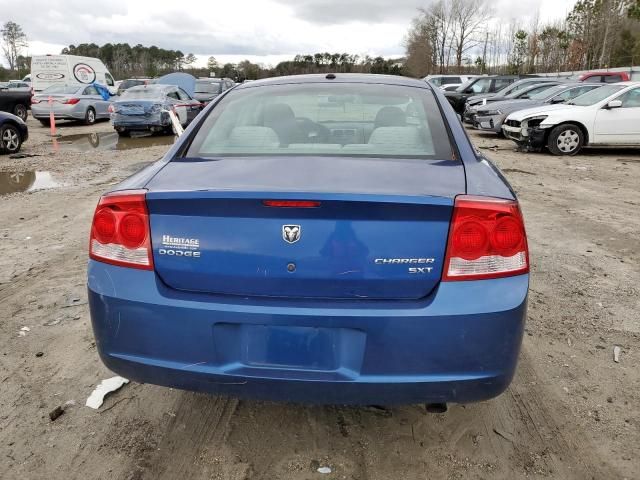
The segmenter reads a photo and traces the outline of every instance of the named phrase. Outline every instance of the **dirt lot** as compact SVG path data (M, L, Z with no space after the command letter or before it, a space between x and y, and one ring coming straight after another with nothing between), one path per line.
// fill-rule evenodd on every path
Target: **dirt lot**
M0 158L0 193L19 187L26 191L0 196L0 479L307 479L320 478L385 480L519 478L605 479L640 478L640 203L640 151L595 151L568 159L539 154L514 153L511 142L473 134L474 140L502 169L520 196L528 227L533 269L527 332L516 378L507 392L496 400L470 405L453 405L445 415L426 414L421 405L389 408L306 407L227 399L131 383L109 397L98 412L83 406L97 382L112 375L99 361L91 330L85 290L88 227L99 193L162 155L170 138L128 143L129 150L106 150L115 146L109 124L61 127L63 136L104 132L100 135L68 137L54 147L41 126L30 119L32 137L22 151L39 155L21 159ZM52 423L48 412L70 400L77 402ZM621 346L620 363L612 361L615 346ZM332 468L330 476L317 473L319 465ZM34 171L38 174L6 175Z

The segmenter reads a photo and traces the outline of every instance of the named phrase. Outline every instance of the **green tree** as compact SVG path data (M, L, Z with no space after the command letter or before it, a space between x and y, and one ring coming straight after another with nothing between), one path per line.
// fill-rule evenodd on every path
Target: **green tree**
M7 21L0 31L2 38L2 49L7 60L10 70L15 71L18 67L18 59L21 55L23 50L28 47L27 38L20 25L12 21Z
M525 63L528 46L527 38L529 34L525 31L520 29L514 34L514 42L509 69L511 73L516 74L522 73L522 68Z
M219 66L217 61L214 56L210 56L207 61L207 67L209 71L215 71L217 70Z

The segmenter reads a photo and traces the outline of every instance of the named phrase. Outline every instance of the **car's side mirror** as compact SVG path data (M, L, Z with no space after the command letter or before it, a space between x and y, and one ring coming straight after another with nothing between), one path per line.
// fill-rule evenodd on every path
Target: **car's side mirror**
M561 98L555 98L557 99L552 99L551 102L552 104L556 104L563 103L565 100Z
M613 109L622 107L622 101L620 100L611 100L606 106L607 109Z

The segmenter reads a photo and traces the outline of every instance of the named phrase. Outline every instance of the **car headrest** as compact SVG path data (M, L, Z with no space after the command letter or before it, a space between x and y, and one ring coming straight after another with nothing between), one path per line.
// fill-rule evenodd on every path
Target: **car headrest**
M374 123L374 128L385 127L401 127L406 125L406 114L401 108L393 106L385 106L379 110L376 116Z

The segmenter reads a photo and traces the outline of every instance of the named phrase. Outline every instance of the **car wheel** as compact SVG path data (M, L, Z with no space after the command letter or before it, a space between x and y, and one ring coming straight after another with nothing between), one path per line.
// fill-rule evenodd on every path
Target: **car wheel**
M13 113L24 121L28 120L27 119L28 113L27 107L23 104L18 104L16 105L15 105Z
M550 152L555 155L568 156L577 154L580 151L584 144L584 136L581 129L577 126L573 124L566 124L555 127L549 134L547 145Z
M0 153L10 153L8 154L16 153L20 150L22 142L20 133L16 127L12 125L4 125L0 130Z
M86 112L85 117L85 122L83 122L87 125L92 125L95 123L96 119L96 114L95 110L91 107L89 107Z

